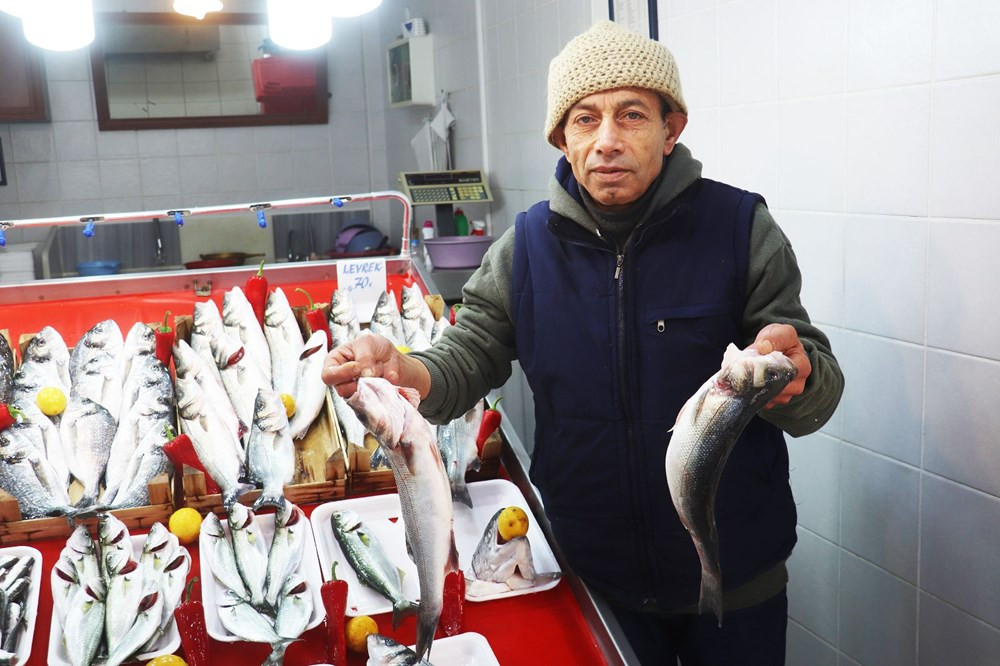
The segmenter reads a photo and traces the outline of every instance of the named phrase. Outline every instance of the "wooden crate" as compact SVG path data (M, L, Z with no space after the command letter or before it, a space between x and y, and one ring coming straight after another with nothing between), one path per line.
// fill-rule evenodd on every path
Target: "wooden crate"
M23 520L19 505L16 498L0 490L0 546L52 538L66 538L73 532L73 527L66 517L51 517ZM118 518L131 530L147 530L156 522L167 524L170 516L175 509L174 500L176 496L173 491L171 478L165 473L153 478L148 485L150 497L150 504L142 507L114 510L110 513ZM93 530L97 522L96 516L75 519L75 524L82 524ZM79 497L82 489L75 480L70 489L71 500Z

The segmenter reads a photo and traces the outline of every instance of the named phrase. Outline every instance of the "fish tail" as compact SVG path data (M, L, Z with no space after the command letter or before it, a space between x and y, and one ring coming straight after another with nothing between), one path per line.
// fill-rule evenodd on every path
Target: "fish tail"
M225 492L223 499L223 505L228 510L233 504L237 502L242 495L251 490L255 490L255 485L243 483L238 483Z
M418 663L429 654L434 637L434 634L437 627L438 617L434 617L433 622L429 622L425 619L418 619L416 645L415 643L414 651L417 655L414 661Z
M460 502L470 508L473 508L471 497L467 486L463 479L463 482L454 483L451 488L452 492L452 501Z
M282 489L278 489L276 493L274 489L269 489L265 487L258 499L254 503L252 508L257 511L262 507L270 506L278 510L282 509L285 503L285 499Z
M278 666L284 663L284 654L290 644L301 639L282 639L272 644L272 649L266 660L262 664L262 666Z
M723 610L723 595L722 591L721 578L715 573L703 568L701 578L701 583L699 603L699 614L711 610L718 620L718 625L721 629L722 624Z
M408 600L403 599L393 604L393 615L392 619L393 625L393 629L396 630L403 619L417 613L419 607L417 603L412 602Z

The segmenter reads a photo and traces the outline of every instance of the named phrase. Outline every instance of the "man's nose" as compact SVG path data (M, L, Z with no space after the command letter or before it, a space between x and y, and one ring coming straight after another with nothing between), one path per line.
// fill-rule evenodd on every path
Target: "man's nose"
M623 143L623 137L622 130L612 117L605 117L601 122L598 128L596 146L597 150L602 153L617 152L621 150Z

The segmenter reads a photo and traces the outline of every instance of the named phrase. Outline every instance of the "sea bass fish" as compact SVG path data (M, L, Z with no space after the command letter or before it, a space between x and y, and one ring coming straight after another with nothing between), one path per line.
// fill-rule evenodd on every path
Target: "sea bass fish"
M275 532L268 553L267 571L264 591L265 601L272 608L277 606L279 597L287 580L299 567L305 546L305 531L309 529L303 511L285 499L283 504L275 514Z
M121 367L120 376L127 381L131 372L133 361L155 355L155 334L152 327L142 322L137 322L131 328L125 338L123 351L121 357Z
M312 333L300 355L297 365L294 398L296 407L295 412L289 420L289 430L293 439L300 439L305 436L310 426L322 409L328 390L321 377L323 365L327 352L326 332L319 330Z
M204 519L201 528L201 534L206 540L207 545L201 555L208 558L209 567L217 581L225 588L232 591L239 598L248 599L249 595L238 568L232 546L218 517L215 513L209 512Z
M777 350L762 356L752 348L742 351L730 344L726 351L720 370L705 382L685 404L678 415L666 453L666 474L671 498L682 523L691 535L701 563L701 584L698 612L713 611L721 627L723 611L723 599L718 537L714 512L714 500L725 463L736 441L748 422L796 376L797 370L793 362Z
M423 351L429 347L434 323L434 317L417 284L409 287L405 286L402 289L402 302L401 323L406 345L413 351Z
M60 434L70 471L84 486L83 494L75 505L81 507L91 506L97 500L101 480L105 473L117 427L115 420L110 411L100 404L87 398L72 394L67 407L62 416L60 427Z
M69 367L72 392L105 407L117 423L121 411L123 382L121 374L124 339L117 323L112 318L96 323L75 345L70 356Z
M70 511L68 496L62 491L59 495L53 492L58 485L56 474L36 446L24 435L24 427L13 426L0 432L0 487L18 500L23 518L27 519L65 514Z
M416 611L417 605L406 599L402 592L401 572L389 559L376 536L364 525L357 514L352 511L333 511L331 522L334 535L342 550L362 583L377 591L393 604L393 628L397 628L403 618Z
M10 402L13 389L14 363L14 357L13 352L5 336L0 336L0 403L6 403Z
M239 420L248 427L252 423L256 397L260 388L271 387L270 370L270 362L267 363L267 374L263 372L261 365L253 359L239 339L227 333L223 333L209 341L222 379L222 384ZM254 319L253 325L259 327Z
M367 640L368 653L370 658L370 663L376 666L432 666L425 660L420 659L414 651L389 637L374 633L368 635Z
M278 393L268 387L261 387L256 398L254 419L247 445L247 462L251 481L262 486L263 491L254 505L255 510L265 506L281 507L284 503L284 485L292 483L295 466L295 448L289 430L286 412Z
M235 444L237 453L242 456L242 448L239 441L249 429L250 424L241 422L223 385L221 374L212 357L206 359L204 355L197 352L183 340L178 340L173 347L173 356L176 374L179 379L190 379L197 383L211 405L220 421L234 434L234 438L229 438L228 443ZM211 345L206 339L205 344Z
M498 525L498 520L504 509L498 509L488 524L473 556L471 569L474 579L469 582L469 596L481 596L541 585L559 578L562 572L544 573L535 572L530 543L527 536L520 536L501 542Z
M69 372L69 351L61 335L52 326L46 326L34 336L25 350L21 364L14 376L13 401L19 405L28 402L34 403L37 393L41 388L49 386L59 388L65 395L69 396L71 383Z
M264 599L268 561L268 548L257 522L254 513L243 505L236 503L230 510L228 519L235 558L241 576L250 594L248 600L254 607L261 607Z
M264 316L264 332L270 354L272 386L278 393L293 395L299 356L302 352L304 345L303 337L287 298L281 288L277 287L268 295Z
M483 417L484 408L483 401L481 400L461 417L438 427L438 444L451 488L453 500L461 502L471 508L472 502L465 479L466 473L470 468L477 471L481 468L476 440Z
M246 355L264 376L269 384L271 383L271 364L270 353L266 337L258 321L251 305L240 287L235 286L223 296L222 319L226 332L232 336L239 339L245 349Z
M213 300L194 304L193 323L190 342L190 346L205 362L221 386L222 380L211 349L211 340L225 333L225 329L218 307Z
M401 315L394 296L391 292L385 291L379 296L368 330L373 333L381 335L389 340L395 345L405 345L405 338L402 327Z
M329 329L332 347L335 348L352 340L360 334L360 324L348 291L334 290L331 296Z
M442 608L444 580L448 573L460 570L453 529L453 511L450 486L431 427L417 410L419 396L415 390L396 387L383 378L360 378L356 392L347 401L377 440L389 459L396 482L407 541L418 571L420 594L417 628L416 653L421 659L430 649Z

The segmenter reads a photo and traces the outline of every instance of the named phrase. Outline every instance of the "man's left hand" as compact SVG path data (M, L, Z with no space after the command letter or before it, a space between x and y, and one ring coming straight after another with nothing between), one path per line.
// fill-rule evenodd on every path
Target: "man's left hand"
M806 380L811 373L811 363L794 327L784 324L769 324L759 332L752 346L762 355L770 353L775 350L781 352L791 360L798 370L796 378L785 387L782 392L766 405L764 409L769 409L775 406L787 404L791 399L804 391Z

